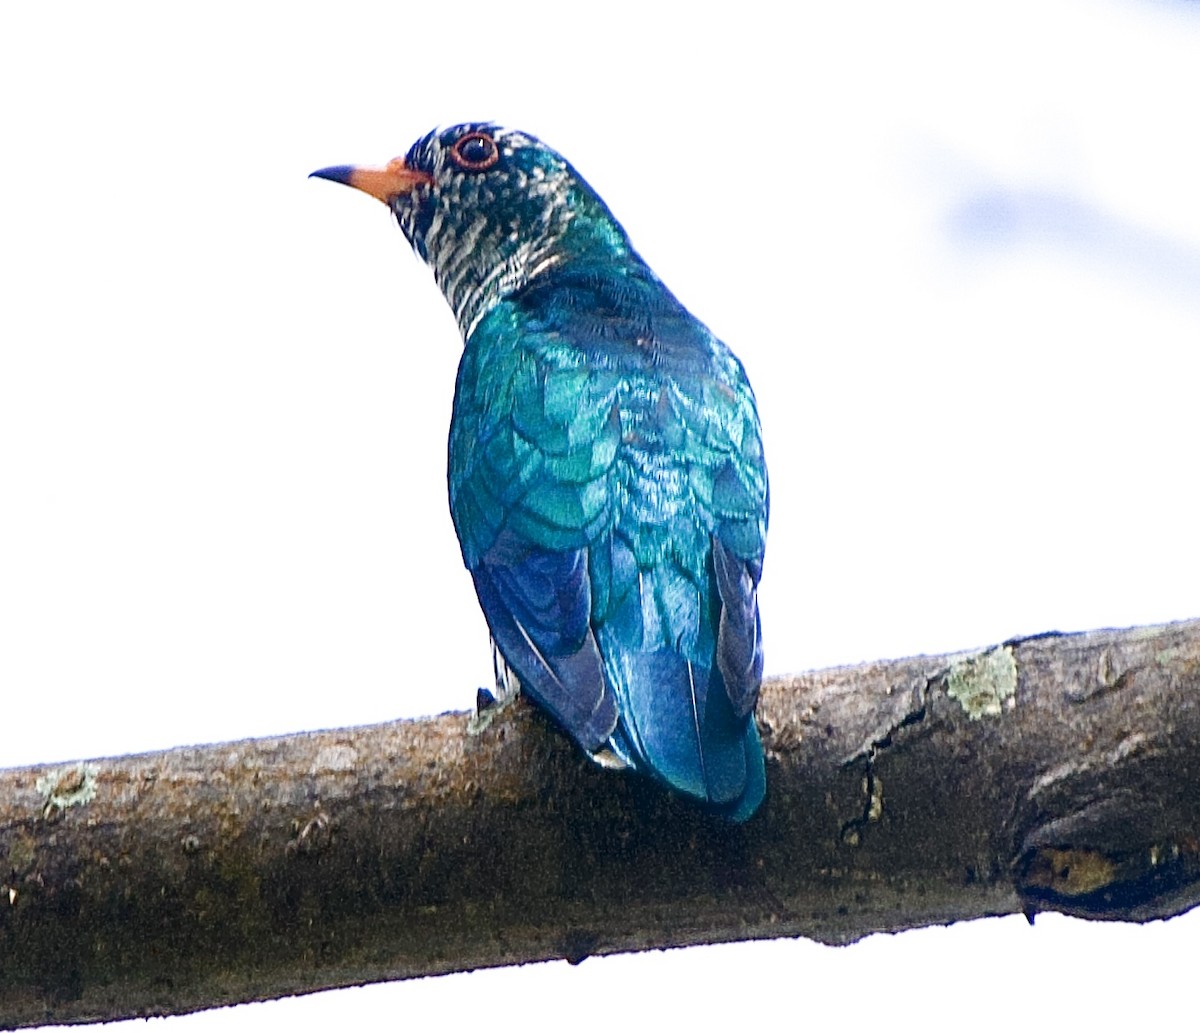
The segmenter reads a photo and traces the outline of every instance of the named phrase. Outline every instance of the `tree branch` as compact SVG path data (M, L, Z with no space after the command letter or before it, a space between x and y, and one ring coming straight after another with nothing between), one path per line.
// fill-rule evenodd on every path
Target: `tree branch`
M1057 910L1086 917L1142 921L1181 913L1200 899L1200 620L1159 627L1035 637L979 653L881 662L768 681L758 711L768 753L769 796L761 812L744 827L718 823L644 780L597 770L528 706L513 707L479 738L467 737L465 714L0 773L0 1027L166 1014L340 986L538 960L700 943L800 935L842 944L871 933L1020 911Z

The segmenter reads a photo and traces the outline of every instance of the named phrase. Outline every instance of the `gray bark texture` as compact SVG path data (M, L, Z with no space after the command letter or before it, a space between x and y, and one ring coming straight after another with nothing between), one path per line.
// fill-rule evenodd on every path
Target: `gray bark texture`
M335 987L546 959L745 939L802 936L841 945L869 934L1014 912L1060 911L1084 917L1141 921L1182 913L1200 900L1200 620L1157 627L1037 636L974 653L879 662L768 680L757 711L768 755L768 797L761 811L742 827L717 822L642 778L595 768L529 705L511 707L478 737L466 735L466 714L0 772L0 1028L168 1014Z

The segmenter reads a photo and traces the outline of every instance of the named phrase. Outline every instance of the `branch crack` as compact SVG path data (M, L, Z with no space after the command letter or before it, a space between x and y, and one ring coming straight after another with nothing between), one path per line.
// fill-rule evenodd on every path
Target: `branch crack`
M884 807L883 782L876 769L876 763L881 754L892 747L896 736L905 729L923 722L927 716L929 696L935 685L944 680L947 671L943 670L926 680L922 688L914 694L917 698L912 706L880 736L872 740L867 747L845 762L844 767L852 767L862 762L864 770L861 787L863 802L861 813L843 824L839 832L842 843L852 846L860 846L866 826L882 817Z

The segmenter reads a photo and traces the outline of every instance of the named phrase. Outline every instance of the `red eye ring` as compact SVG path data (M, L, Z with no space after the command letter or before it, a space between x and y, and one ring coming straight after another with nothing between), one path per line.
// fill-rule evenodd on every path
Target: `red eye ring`
M450 147L450 156L459 167L467 171L483 171L492 167L499 161L499 149L494 139L487 133L477 131L464 134ZM484 144L482 148L477 145Z

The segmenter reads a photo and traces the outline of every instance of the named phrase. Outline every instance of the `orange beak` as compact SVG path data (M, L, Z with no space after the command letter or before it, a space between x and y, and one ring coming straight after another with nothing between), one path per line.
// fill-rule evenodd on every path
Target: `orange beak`
M394 198L410 193L422 185L432 185L434 181L432 176L424 172L408 168L403 158L395 158L382 168L361 166L338 166L321 169L311 173L310 177L322 178L351 186L371 195L389 206Z

